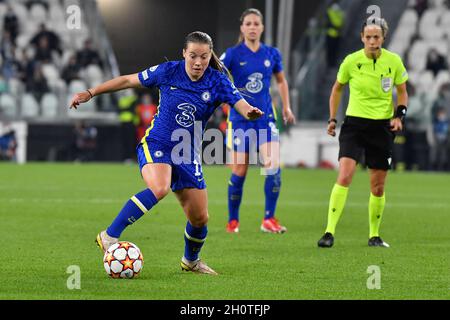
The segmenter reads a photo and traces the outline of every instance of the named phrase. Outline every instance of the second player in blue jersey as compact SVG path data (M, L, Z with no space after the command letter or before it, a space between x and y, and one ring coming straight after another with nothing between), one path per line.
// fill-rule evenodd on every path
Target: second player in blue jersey
M281 175L279 159L279 135L276 123L276 114L269 91L272 77L274 74L283 104L282 114L285 123L294 123L295 119L290 107L288 85L284 75L281 55L278 49L263 44L260 40L264 28L263 23L263 16L259 10L251 8L244 11L241 17L240 36L239 43L235 46L226 50L221 59L232 75L235 84L250 103L263 111L266 114L255 122L249 122L234 110L230 109L226 142L232 154L232 174L229 181L228 194L228 200L229 220L227 226L227 232L239 232L239 212L243 191L243 187L249 164L249 155L253 147L260 153L265 170L266 177L264 189L266 201L264 218L261 227L262 231L272 233L282 233L287 230L275 217L275 210L281 186Z

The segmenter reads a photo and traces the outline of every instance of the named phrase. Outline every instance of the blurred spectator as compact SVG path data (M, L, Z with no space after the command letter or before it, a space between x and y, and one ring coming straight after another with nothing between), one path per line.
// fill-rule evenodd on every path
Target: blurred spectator
M133 89L128 89L124 91L123 90L118 102L119 112L119 118L121 125L122 158L123 162L129 162L135 159L136 137L135 118L136 114L135 111L138 98Z
M63 69L61 74L61 78L68 84L73 80L76 79L80 79L80 66L77 62L76 56L74 55L70 57L70 58L67 65Z
M419 93L414 86L409 82L407 83L408 99L408 116L405 127L405 155L406 169L409 170L415 169L422 170L429 170L429 145L427 135L428 131L431 127L431 110L432 102L428 93L425 91Z
M448 169L448 151L449 143L448 145L449 133L449 119L448 114L446 110L442 108L437 110L436 116L433 120L433 130L434 142L432 154L432 169L440 171Z
M438 74L440 70L448 70L448 66L446 58L438 52L435 48L431 48L428 53L427 55L426 66L426 70L428 70L432 71L434 76Z
M447 111L448 114L450 111L450 82L445 82L447 83L442 84L439 89L437 98L435 100L432 107L432 115L433 119L436 118L437 114L437 110L443 109Z
M47 81L43 74L42 70L42 66L39 64L35 66L33 75L27 78L26 87L26 91L32 94L38 102L40 102L43 95L48 92L50 91Z
M22 56L22 58L20 62L21 66L20 67L20 73L19 78L25 83L27 82L29 75L35 74L34 73L34 69L35 67L38 63L30 58L28 53L26 49L23 49Z
M0 94L3 93L10 91L8 89L8 85L6 79L2 76L4 75L0 74Z
M14 130L10 130L2 135L0 135L0 160L16 161L16 156L17 142Z
M1 43L1 53L3 61L1 70L4 77L8 80L13 77L20 78L19 72L20 74L21 63L16 57L16 53L15 46L12 42L11 37L9 31L4 31L3 36Z
M39 47L40 41L43 38L47 39L47 43L50 50L53 51L57 51L61 56L62 52L61 45L61 41L59 37L56 33L52 31L47 29L45 24L43 22L40 26L40 29L38 33L31 39L30 44L34 45L36 48Z
M9 32L11 36L13 43L15 43L16 38L19 32L19 22L17 16L10 5L8 3L7 8L7 10L3 19L3 30Z
M96 64L100 67L103 68L103 63L97 51L93 48L93 44L91 39L87 39L84 43L84 47L80 50L77 53L77 63L82 67L80 68L84 68L91 64Z
M416 11L419 17L419 20L422 15L428 8L428 0L415 0L413 7Z
M47 63L51 63L53 60L53 56L52 54L53 50L49 45L48 39L45 37L41 37L39 40L35 53L34 60L38 62Z
M137 142L139 142L145 134L145 132L150 125L157 111L157 106L153 102L153 97L148 93L144 93L141 98L141 102L136 108L137 119L136 128L136 134Z
M95 126L89 125L82 121L75 123L74 134L75 138L74 145L75 161L90 161L94 160L95 151L97 146L97 129Z
M4 30L1 39L1 48L0 48L3 61L13 59L14 54L16 47L12 39L11 34L8 30Z
M337 0L333 0L331 6L327 10L327 35L326 39L327 53L327 62L329 67L333 67L336 65L337 55L339 49L339 45L341 40L341 31L343 27L344 23L344 13L339 5Z

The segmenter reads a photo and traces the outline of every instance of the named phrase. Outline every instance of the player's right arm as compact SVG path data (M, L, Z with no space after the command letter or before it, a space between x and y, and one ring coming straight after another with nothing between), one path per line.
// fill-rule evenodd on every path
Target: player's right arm
M341 98L344 85L337 81L334 84L330 95L329 104L329 108L330 116L328 122L327 133L332 136L336 136L335 128L336 130L336 116L339 105Z
M88 101L95 96L100 95L104 93L109 93L129 88L137 88L142 86L137 73L133 74L125 75L114 78L103 83L93 88L91 88L83 92L76 93L73 97L70 104L70 108L76 108L80 104Z

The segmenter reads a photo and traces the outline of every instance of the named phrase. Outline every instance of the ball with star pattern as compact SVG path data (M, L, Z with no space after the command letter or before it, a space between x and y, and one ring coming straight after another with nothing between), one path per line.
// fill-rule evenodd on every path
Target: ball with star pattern
M108 248L104 255L103 261L104 267L108 275L113 278L126 278L130 279L138 276L142 269L144 264L143 256L139 248L133 243L126 241L121 241L114 244Z

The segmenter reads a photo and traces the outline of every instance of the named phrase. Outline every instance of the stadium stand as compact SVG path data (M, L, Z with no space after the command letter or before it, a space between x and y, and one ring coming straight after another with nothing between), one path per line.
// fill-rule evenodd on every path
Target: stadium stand
M44 118L48 121L58 121L71 118L65 107L69 95L102 82L106 79L118 74L118 69L114 64L115 58L110 46L105 45L106 32L101 23L95 1L59 0L18 0L0 2L0 55L1 73L6 83L6 89L0 100L0 118L8 120L30 120ZM78 6L82 11L80 29L68 27L69 6ZM109 105L105 111L93 101L82 110L91 116L101 118L101 113L115 109ZM86 53L85 46L88 41L92 47ZM93 56L97 57L94 61L85 58Z

